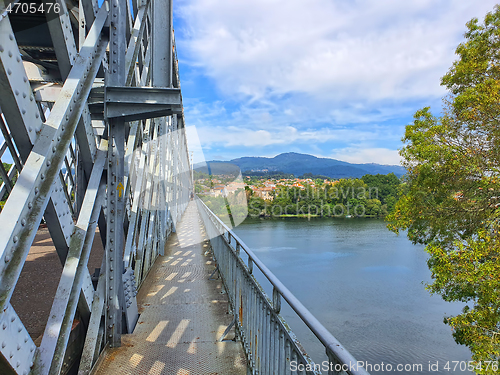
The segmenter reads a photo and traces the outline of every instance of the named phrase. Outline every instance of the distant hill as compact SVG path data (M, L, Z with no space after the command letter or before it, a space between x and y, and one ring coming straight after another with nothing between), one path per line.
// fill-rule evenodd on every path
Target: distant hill
M273 158L259 157L244 157L235 159L228 161L208 161L212 174L225 174L226 170L230 174L234 174L234 169L231 165L239 167L242 172L249 171L261 171L291 173L298 176L308 173L315 175L321 175L333 178L349 178L347 177L359 178L366 174L386 174L393 173L399 177L406 173L405 168L395 165L384 165L372 163L362 164L354 164L333 159L327 158L319 158L311 155L290 152L278 155ZM205 163L196 164L194 169L207 173L208 169Z

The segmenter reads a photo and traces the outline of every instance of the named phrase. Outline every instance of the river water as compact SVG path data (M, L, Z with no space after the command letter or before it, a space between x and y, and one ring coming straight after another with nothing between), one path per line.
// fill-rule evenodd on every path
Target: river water
M425 289L425 283L432 281L426 262L428 256L423 247L414 245L403 234L397 235L387 230L384 221L376 219L270 219L249 219L234 229L236 233L290 290L351 353L358 360L372 364L371 373L443 374L468 373L460 371L471 358L468 348L456 344L452 337L450 327L443 323L443 316L459 314L463 304L445 302L437 295L430 295ZM282 312L308 353L319 363L324 360L322 347L314 337L290 309L285 307ZM392 365L392 371L381 371L381 363ZM271 291L262 277L256 276L267 291Z

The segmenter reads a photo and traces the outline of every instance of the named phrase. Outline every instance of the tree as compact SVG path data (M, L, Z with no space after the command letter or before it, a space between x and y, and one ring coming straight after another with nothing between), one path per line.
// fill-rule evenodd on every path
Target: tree
M413 123L407 126L403 140L405 145L400 152L408 172L405 178L405 191L389 218L389 228L395 231L408 230L407 235L412 242L425 244L430 257L428 263L434 281L427 286L431 293L439 293L445 301L459 301L467 303L460 315L445 318L445 322L451 326L456 343L469 346L474 361L483 361L482 368L475 369L477 373L494 374L496 369L486 368L484 361L500 359L500 351L500 147L500 9L497 5L494 11L487 14L482 25L476 18L468 22L464 41L455 49L458 57L440 83L449 90L449 94L444 100L442 115L438 117L432 115L428 107L415 112Z

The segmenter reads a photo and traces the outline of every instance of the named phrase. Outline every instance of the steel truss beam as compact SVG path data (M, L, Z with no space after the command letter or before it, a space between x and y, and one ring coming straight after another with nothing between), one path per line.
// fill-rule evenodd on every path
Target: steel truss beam
M180 89L174 88L140 87L125 87L102 87L93 89L91 93L92 106L91 107L91 114L93 119L106 119L120 118L125 121L133 121L166 116L182 113L182 106Z
M73 365L78 366L79 374L88 374L105 346L120 346L121 334L133 331L138 315L135 295L158 255L163 253L166 240L186 206L189 198L189 160L184 128L182 104L172 25L172 1L154 0L113 0L99 8L96 0L81 0L68 10L64 1L60 1L61 13L47 17L47 30L52 47L38 46L36 36L30 45L20 50L11 24L23 21L4 13L0 19L0 127L3 137L0 147L0 158L10 156L14 162L8 171L0 164L0 195L9 197L0 215L0 226L4 234L0 240L0 374L57 374L66 372ZM9 302L43 216L63 267L58 287L40 347L36 348L21 320ZM97 223L106 246L97 287L93 287L87 267ZM79 345L70 348L70 336L75 318L83 322ZM58 63L42 61L33 53L54 53Z

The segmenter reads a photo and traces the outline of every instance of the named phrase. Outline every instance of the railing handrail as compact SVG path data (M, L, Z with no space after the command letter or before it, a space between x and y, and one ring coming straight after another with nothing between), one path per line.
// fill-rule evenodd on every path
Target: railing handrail
M198 196L195 196L203 206L218 222L230 235L245 252L254 264L259 268L262 273L286 301L295 312L309 328L325 347L328 350L335 356L340 363L347 364L355 364L359 363L349 352L321 323L267 267L243 241L216 215L212 212ZM345 372L354 375L371 375L363 368L356 365L353 369Z

